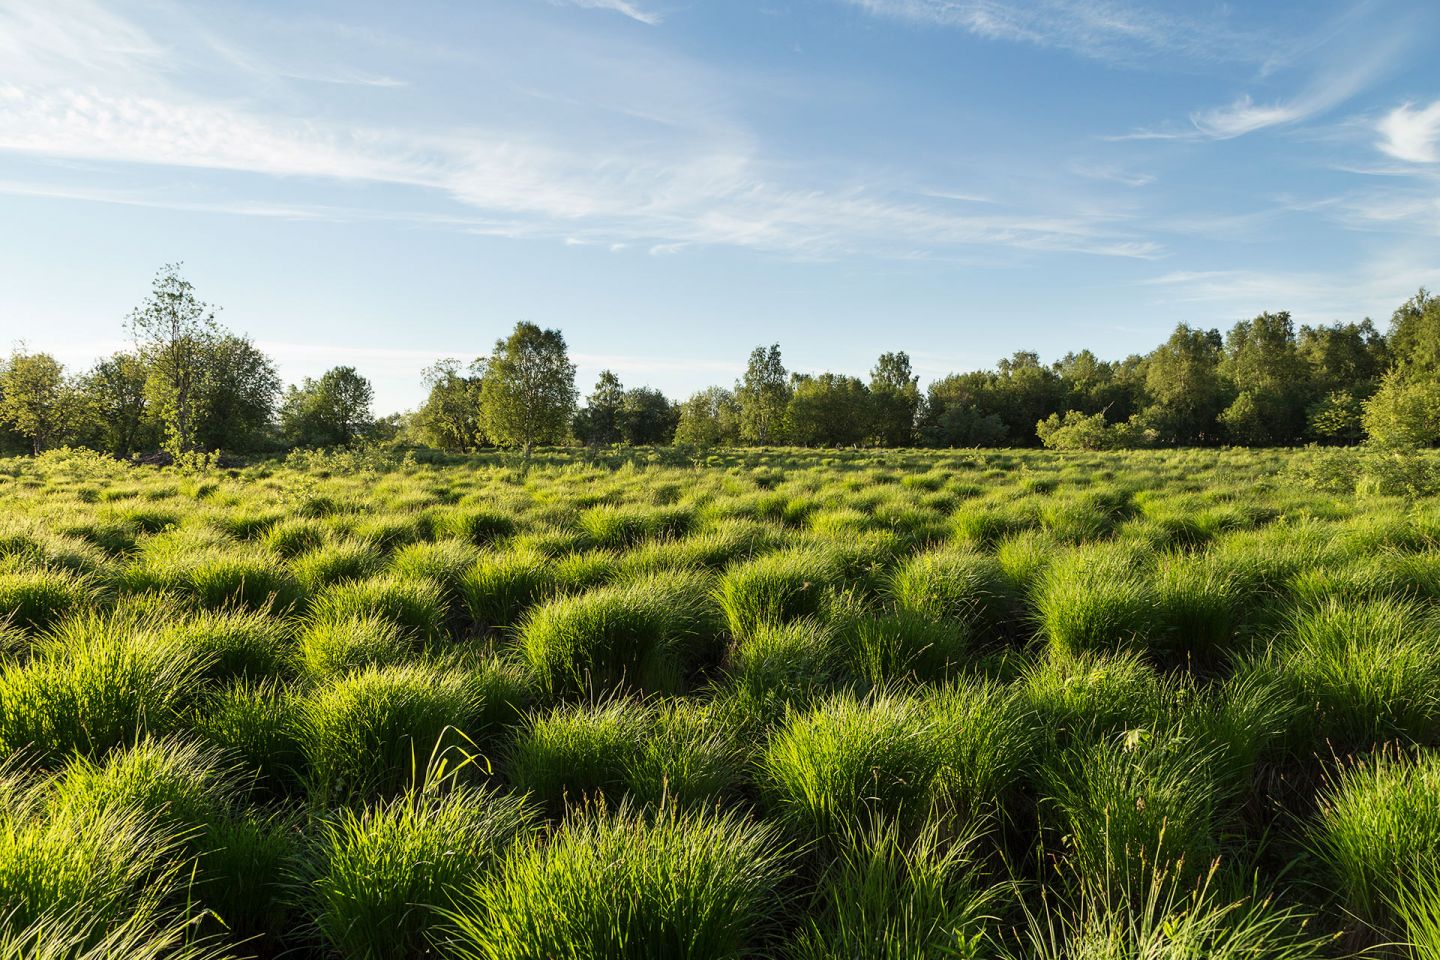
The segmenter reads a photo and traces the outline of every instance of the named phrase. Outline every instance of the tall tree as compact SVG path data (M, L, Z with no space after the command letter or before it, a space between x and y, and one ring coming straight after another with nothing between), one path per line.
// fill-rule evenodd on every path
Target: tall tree
M606 445L618 442L622 439L622 410L625 394L624 389L618 377L608 369L601 372L594 389L587 399L586 407L576 417L577 434L583 442L598 445Z
M917 417L921 400L917 376L913 374L908 354L901 351L883 353L871 371L869 388L873 435L881 445L892 447L908 446L914 442Z
M1289 312L1263 313L1251 320L1238 323L1227 333L1218 370L1237 394L1235 401L1219 417L1234 441L1253 445L1295 442L1304 430L1304 412L1309 396L1308 368L1298 352L1293 324Z
M542 328L527 322L520 322L508 338L496 342L481 384L482 423L489 438L501 444L519 446L528 461L534 444L562 442L565 438L576 406L575 366L570 362L564 337L559 330Z
M806 446L846 446L858 444L865 438L870 417L870 394L864 383L856 377L826 372L816 376L802 375L795 378L787 411L787 422L792 442Z
M423 380L429 388L427 399L416 415L414 426L420 440L428 445L449 451L460 452L482 444L485 440L479 417L481 380L485 368L483 360L476 360L466 371L456 359L448 358L436 362L423 372Z
M1010 441L1016 445L1033 446L1039 443L1035 425L1053 413L1063 412L1060 408L1064 406L1064 387L1058 374L1052 369L1040 363L1038 355L1031 351L1018 351L1009 358L1002 359L997 366L998 377L993 381L998 401L995 411L1006 423Z
M620 427L624 442L634 445L656 445L670 443L676 431L679 411L659 390L647 387L638 387L625 391L620 412Z
M1394 312L1388 337L1390 348L1396 363L1433 375L1440 375L1440 298L1423 289Z
M744 378L735 391L735 397L739 405L741 440L762 445L778 442L782 436L786 408L790 398L790 388L778 343L769 347L759 346L752 351Z
M1218 370L1223 341L1218 331L1196 329L1180 323L1167 341L1150 355L1146 364L1146 390L1152 402L1146 411L1146 418L1158 432L1162 443L1185 444L1210 441L1215 438L1216 417L1224 405L1224 389Z
M349 444L365 435L373 424L372 404L373 390L369 381L349 365L330 369L317 380L306 378L300 387L290 387L280 410L281 431L288 443L300 446L337 446Z
M149 371L147 391L152 407L164 425L167 449L176 454L196 450L198 427L203 415L203 384L212 346L219 335L214 309L197 297L191 284L180 275L181 263L165 265L154 279L148 298L128 316L128 325Z
M149 374L144 362L137 354L118 352L98 362L84 379L84 390L96 415L99 441L105 450L117 456L125 457L153 447L154 431L148 415L146 385Z
M34 455L71 439L86 420L85 398L78 385L65 374L63 366L48 353L27 353L17 349L0 371L0 421L10 426L28 441Z
M225 449L239 451L255 449L271 435L275 417L275 407L281 391L281 382L272 360L246 337L222 333L211 341L206 352L204 372L200 387L199 419L196 425L196 440L201 449L212 450Z

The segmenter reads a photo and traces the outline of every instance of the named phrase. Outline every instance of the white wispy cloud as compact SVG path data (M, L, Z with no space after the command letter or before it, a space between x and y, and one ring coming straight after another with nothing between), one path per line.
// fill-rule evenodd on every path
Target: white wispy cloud
M1380 150L1393 158L1414 163L1440 163L1440 100L1436 100L1426 107L1416 108L1408 102L1392 110L1379 121L1376 127L1382 138L1378 145Z
M1151 7L1112 0L843 0L874 15L963 30L985 38L1063 49L1091 58L1121 62L1145 60L1161 55L1176 55L1203 60L1256 62L1276 56L1281 43L1231 28L1223 17L1191 17L1161 12Z
M716 120L707 109L695 109L695 123L640 121L632 135L560 125L544 133L515 127L397 128L295 117L254 100L218 97L186 85L161 45L134 25L95 13L106 29L77 36L0 6L0 37L27 58L0 82L0 150L43 157L390 185L447 197L456 204L455 225L477 233L640 247L666 253L693 245L735 245L810 259L853 253L904 258L939 248L982 246L1150 259L1163 251L1123 217L1093 210L970 210L903 191L903 183L875 188L840 182L817 188L791 186L742 125ZM331 217L337 211L288 205L111 194L93 197L107 202L206 207L216 212ZM247 77L257 69L242 50L230 49L226 57ZM55 67L71 56L88 67L71 77ZM415 203L426 210L416 218L436 222L431 203ZM683 117L681 106L664 102L667 118ZM86 190L70 188L78 200Z
M648 25L659 25L663 19L659 14L645 10L627 0L550 0L556 4L611 11Z

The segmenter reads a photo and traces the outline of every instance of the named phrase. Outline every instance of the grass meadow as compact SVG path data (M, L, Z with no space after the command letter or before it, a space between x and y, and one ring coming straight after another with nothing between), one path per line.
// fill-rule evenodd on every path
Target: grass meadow
M337 453L194 474L66 452L0 462L0 958L659 958L1172 960L1440 956L1440 501L1329 493L1303 481L1316 451L1173 450L1118 453L723 450L693 462L646 450L609 458L545 451L529 466L484 457L425 463Z

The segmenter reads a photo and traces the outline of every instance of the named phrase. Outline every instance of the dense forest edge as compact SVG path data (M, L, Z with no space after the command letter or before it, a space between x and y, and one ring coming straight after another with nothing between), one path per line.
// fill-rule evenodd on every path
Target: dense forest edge
M131 460L253 459L299 449L376 446L462 453L498 448L529 454L536 445L669 446L690 450L738 446L869 447L1036 447L1071 450L1223 445L1263 447L1311 444L1403 453L1440 444L1440 300L1423 289L1395 310L1385 333L1370 320L1297 327L1287 312L1263 313L1224 332L1181 325L1151 352L1109 362L1084 349L1047 365L1033 352L1020 350L991 369L951 374L921 387L905 351L883 353L866 380L839 373L804 374L787 371L778 343L753 350L744 376L730 388L714 385L678 402L647 386L627 387L607 369L582 404L563 333L522 322L486 356L469 363L443 358L422 372L429 396L415 411L376 417L371 382L349 365L283 388L275 364L248 336L226 329L174 264L161 269L146 300L129 314L125 325L134 345L74 374L50 354L17 348L0 366L0 454L23 454L76 446ZM1362 470L1353 456L1339 469Z

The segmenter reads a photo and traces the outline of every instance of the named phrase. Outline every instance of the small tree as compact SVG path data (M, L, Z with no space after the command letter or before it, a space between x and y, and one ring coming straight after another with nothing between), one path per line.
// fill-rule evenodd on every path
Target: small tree
M908 354L902 351L882 354L872 370L869 388L873 436L881 445L890 447L907 446L914 442L916 421L921 399L917 377L913 374Z
M737 442L739 435L739 408L733 393L717 385L696 393L680 405L673 442L678 445L705 448Z
M146 391L149 373L144 362L137 354L120 352L97 363L84 380L83 389L96 416L100 441L109 452L118 456L127 456L151 447L155 438L153 426L150 422Z
M625 442L634 445L656 445L670 443L676 430L679 414L678 408L667 400L663 393L653 388L639 387L625 391L620 413L620 424L622 436Z
M527 462L535 443L560 442L566 437L576 404L575 367L569 360L565 340L559 330L542 328L522 321L507 339L497 340L481 384L481 421L489 438L501 444L519 446Z
M480 386L484 371L484 360L476 360L466 371L455 358L438 361L422 373L424 381L430 389L426 402L415 416L414 428L421 441L431 446L450 451L462 451L484 443L484 435L480 423Z
M280 395L281 382L272 360L246 337L223 333L211 339L206 352L204 374L200 387L199 417L196 427L196 442L202 450L252 450L269 436L274 423L276 402Z
M780 439L791 391L778 344L772 344L769 348L757 347L752 351L744 378L735 391L735 397L739 405L741 440L762 445L775 442Z
M1440 443L1440 381L1411 373L1401 367L1387 374L1376 394L1364 406L1364 426L1371 442L1380 446L1398 448L1432 447Z
M174 455L196 450L197 433L203 410L203 385L212 345L220 334L213 308L197 298L192 285L180 275L180 263L165 265L155 278L149 298L129 314L128 325L148 368L147 393L152 407L164 425L167 449Z
M66 376L62 365L51 354L41 353L31 354L16 350L0 374L0 421L10 426L28 441L35 455L70 438L86 419L85 398L76 383Z
M787 411L787 420L791 439L799 445L848 446L860 443L865 438L870 421L870 392L859 378L826 372L817 376L800 376L795 379Z
M593 391L587 399L587 405L576 418L577 434L582 441L596 445L608 445L622 440L622 411L625 393L619 378L609 369L602 371Z

